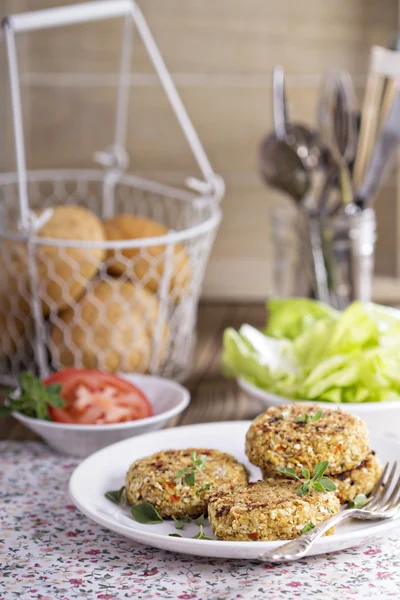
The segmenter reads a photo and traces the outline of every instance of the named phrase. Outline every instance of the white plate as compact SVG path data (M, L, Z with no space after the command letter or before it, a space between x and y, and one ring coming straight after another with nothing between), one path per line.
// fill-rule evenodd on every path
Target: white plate
M394 438L399 438L400 420L400 400L386 402L345 403L340 404L321 402L322 405L328 408L340 408L357 416L366 422L371 432L381 435L387 435ZM258 400L267 408L271 406L275 406L300 402L313 402L309 400L296 400L274 394L258 387L243 378L238 378L237 382L240 388L244 390L248 395Z
M279 546L281 542L237 542L197 540L189 539L199 531L195 525L186 526L184 531L177 532L172 521L154 525L142 525L134 521L120 509L104 497L106 491L120 488L124 484L125 474L131 462L139 458L164 449L194 447L206 447L225 451L232 454L250 470L252 479L259 479L260 470L247 461L244 452L245 435L250 423L246 421L203 424L181 427L144 435L120 442L104 449L89 457L77 467L70 480L69 489L72 500L81 511L94 521L105 527L137 542L162 549L186 554L219 558L236 558L257 559L261 553ZM356 546L395 527L400 523L386 521L378 523L355 521L341 524L333 536L324 537L315 544L312 553L317 554L335 551ZM395 442L378 438L373 440L373 444L382 462L393 461L400 457L400 445ZM169 533L179 533L186 538L168 537ZM212 536L211 530L207 524L205 531L207 535Z

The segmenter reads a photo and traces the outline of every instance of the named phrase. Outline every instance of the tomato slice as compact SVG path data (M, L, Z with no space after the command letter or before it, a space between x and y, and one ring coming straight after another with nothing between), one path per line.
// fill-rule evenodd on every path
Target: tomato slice
M133 384L117 375L96 370L68 368L54 373L42 382L46 385L57 383L61 384L61 395L66 405L60 408L48 407L52 420L59 422L79 424L103 424L130 421L145 418L151 416L153 412L150 402L142 391Z

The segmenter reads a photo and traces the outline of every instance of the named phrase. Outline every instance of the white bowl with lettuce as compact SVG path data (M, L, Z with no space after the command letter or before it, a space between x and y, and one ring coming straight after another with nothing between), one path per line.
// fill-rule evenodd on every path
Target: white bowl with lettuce
M290 299L273 299L267 303L268 321L265 331L260 331L249 325L244 325L237 331L230 328L224 332L223 364L225 374L236 377L239 385L251 396L263 402L265 407L301 401L324 403L331 407L338 407L357 415L366 421L371 431L393 436L400 437L400 310L371 303L365 304L354 302L344 312L339 312L324 304L304 298Z

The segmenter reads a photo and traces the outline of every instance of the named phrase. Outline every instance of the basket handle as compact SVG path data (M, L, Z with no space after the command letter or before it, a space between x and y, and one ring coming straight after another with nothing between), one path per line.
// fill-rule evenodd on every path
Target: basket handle
M220 201L224 193L224 186L222 178L216 175L213 169L180 97L144 17L135 0L98 0L92 2L62 7L58 7L8 16L3 20L2 27L6 41L11 94L15 146L20 207L20 218L23 229L29 230L29 207L27 185L26 158L25 152L18 66L15 39L16 33L100 20L131 15L174 112L204 178L204 182L191 177L187 181L188 186ZM128 110L127 102L123 102L123 112Z

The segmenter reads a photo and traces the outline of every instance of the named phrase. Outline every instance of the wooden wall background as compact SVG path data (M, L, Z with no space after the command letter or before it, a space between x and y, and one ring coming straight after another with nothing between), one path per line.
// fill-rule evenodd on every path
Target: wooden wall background
M294 117L313 123L320 76L327 66L347 68L355 79L358 93L362 98L369 48L372 44L386 44L396 33L398 21L398 4L397 0L243 0L140 0L140 4L216 171L226 179L227 191L224 203L224 218L207 273L204 294L210 298L260 299L272 292L272 257L269 225L271 212L278 206L290 206L286 199L262 186L257 175L257 149L260 138L271 128L271 70L275 63L283 64L287 73L291 109ZM91 166L93 152L104 148L112 141L113 115L121 22L113 21L24 34L17 38L22 77L28 163L31 168ZM136 38L132 66L130 120L128 143L132 169L146 176L181 184L187 175L198 172L140 41ZM379 229L377 257L377 275L394 277L400 273L396 176L386 184L377 206ZM2 91L0 158L1 169L14 168L8 99ZM65 0L3 0L0 9L4 14L65 4ZM1 53L0 70L4 76L4 57Z

